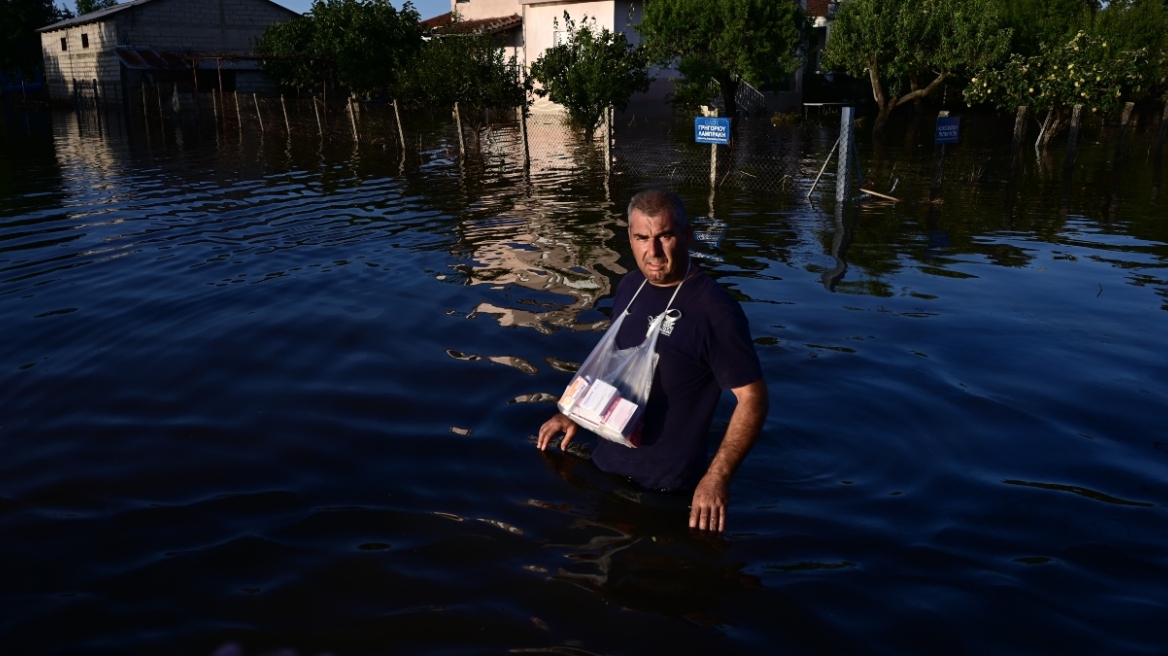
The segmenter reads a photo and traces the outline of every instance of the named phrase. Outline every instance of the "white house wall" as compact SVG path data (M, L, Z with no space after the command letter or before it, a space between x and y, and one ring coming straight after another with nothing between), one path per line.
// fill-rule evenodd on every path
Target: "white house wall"
M50 97L61 99L70 98L73 92L73 83L84 84L91 88L94 80L105 82L98 88L116 95L108 100L117 100L115 85L108 83L119 79L119 63L112 50L117 44L116 27L112 19L43 33L41 39L46 81L49 87ZM62 50L61 39L66 39L67 47ZM83 47L83 35L88 41L88 47Z

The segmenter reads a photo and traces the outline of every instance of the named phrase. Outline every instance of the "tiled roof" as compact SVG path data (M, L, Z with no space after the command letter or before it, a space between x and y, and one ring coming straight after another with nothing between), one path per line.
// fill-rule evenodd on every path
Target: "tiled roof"
M430 28L436 33L475 33L479 32L498 33L522 24L522 17L516 14L511 16L487 18L483 19L454 21L451 13L447 13L422 21L422 24Z
M806 15L812 17L825 17L829 15L829 0L807 0L806 5Z

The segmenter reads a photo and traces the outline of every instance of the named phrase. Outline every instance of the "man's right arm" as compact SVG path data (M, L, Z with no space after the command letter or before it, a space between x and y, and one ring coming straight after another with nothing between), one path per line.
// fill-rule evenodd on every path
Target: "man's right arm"
M541 451L545 450L556 435L563 433L564 437L560 444L560 448L565 451L574 438L578 430L578 426L564 414L558 413L541 425L536 444Z

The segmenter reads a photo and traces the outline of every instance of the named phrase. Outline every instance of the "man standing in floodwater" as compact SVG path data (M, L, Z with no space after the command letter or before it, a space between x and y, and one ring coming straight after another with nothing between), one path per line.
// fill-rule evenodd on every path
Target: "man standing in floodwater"
M690 236L682 201L674 192L652 189L635 194L628 206L629 239L639 271L629 273L619 284L614 301L614 316L629 311L615 342L620 350L640 345L652 320L666 309L674 292L678 292L663 324L657 344L658 363L644 414L640 448L629 448L601 438L593 454L593 463L603 471L623 476L648 489L672 492L693 490L689 527L702 530L724 531L731 479L760 433L769 408L768 393L745 315L739 304L709 276L691 263L688 250ZM738 401L718 450L707 466L706 439L721 392L728 388ZM536 445L542 451L562 432L561 450L573 440L580 426L560 412L541 425ZM630 309L629 302L644 281L648 282Z

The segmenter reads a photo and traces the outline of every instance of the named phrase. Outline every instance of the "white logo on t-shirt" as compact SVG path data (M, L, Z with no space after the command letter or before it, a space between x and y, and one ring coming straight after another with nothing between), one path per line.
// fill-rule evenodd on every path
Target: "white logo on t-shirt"
M681 318L682 314L678 309L671 309L666 312L666 315L659 333L664 336L668 336L672 333L676 323ZM648 317L650 328L659 315Z

